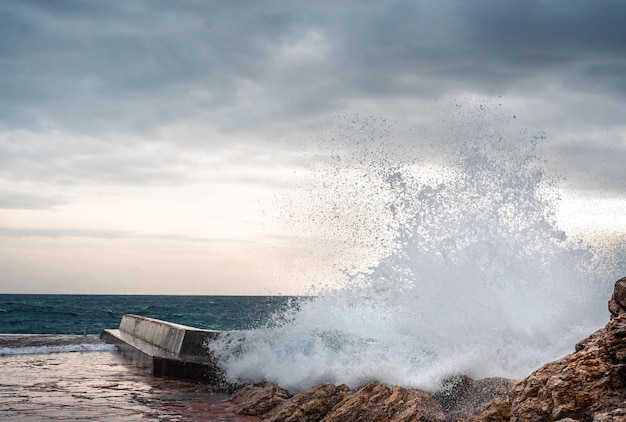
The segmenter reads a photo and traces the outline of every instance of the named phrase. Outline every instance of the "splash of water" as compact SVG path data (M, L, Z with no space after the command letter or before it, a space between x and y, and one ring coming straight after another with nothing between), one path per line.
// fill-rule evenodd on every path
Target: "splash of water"
M600 288L593 272L593 255L589 249L569 240L555 223L556 181L547 176L538 152L544 135L513 135L485 126L453 145L446 175L435 182L419 175L419 168L413 165L391 165L387 160L369 161L365 167L367 180L376 179L377 193L385 185L384 204L385 218L377 219L393 232L394 246L386 258L369 270L352 274L347 285L301 302L263 329L237 332L223 337L211 346L230 381L272 381L294 392L322 382L345 383L353 388L371 380L436 391L449 376L464 374L477 378L495 375L520 379L545 362L572 351L574 343L606 322L606 290Z

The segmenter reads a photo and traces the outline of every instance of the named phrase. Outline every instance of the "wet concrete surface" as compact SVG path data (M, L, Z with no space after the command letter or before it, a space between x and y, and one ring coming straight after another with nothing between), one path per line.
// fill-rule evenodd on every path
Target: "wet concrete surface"
M119 353L112 351L11 355L0 356L0 420L38 421L51 420L128 421L145 420L178 421L253 421L258 419L228 413L225 409L229 406L228 395L213 390L209 385L196 382L154 377L125 360Z

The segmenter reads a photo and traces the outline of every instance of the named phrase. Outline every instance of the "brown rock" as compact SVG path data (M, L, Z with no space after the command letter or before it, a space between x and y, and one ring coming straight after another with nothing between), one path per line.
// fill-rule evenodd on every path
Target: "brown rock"
M626 276L615 283L614 290L611 298L608 303L608 307L612 318L626 312Z
M515 384L514 380L502 378L487 378L479 380L475 380L466 376L458 376L444 382L443 390L436 394L442 405L446 414L448 420L453 421L459 418L469 418L474 416L481 412L490 401L504 396L511 391Z
M350 393L350 389L345 385L335 386L331 384L323 384L308 389L297 394L281 403L269 412L263 415L263 421L280 422L298 422L302 421L311 422L316 422L322 420L331 410L334 406Z
M589 344L596 343L597 343L604 334L605 330L602 328L589 336L589 337L579 341L575 346L575 351L577 352L582 350L586 348Z
M511 420L511 405L509 395L499 398L494 400L487 405L484 410L480 413L478 417L471 419L472 421L491 422L503 422ZM464 419L458 419L458 421L467 421Z
M434 396L422 391L393 386L387 386L377 383L370 383L352 392L346 385L335 386L330 384L319 385L290 397L287 392L275 385L262 383L246 386L232 395L230 400L236 403L227 410L234 413L260 417L264 422L294 421L318 422L386 421L393 422L442 422L446 420L441 404Z
M362 387L342 400L322 421L327 422L377 421L403 422L407 421L434 422L444 422L445 418L441 405L436 398L426 392L394 386L390 387L377 383L370 383Z
M480 414L471 420L476 422L483 421L495 422L508 421L626 421L624 406L626 402L626 312L619 312L613 316L607 325L576 345L576 352L545 365L517 384L507 396L493 402ZM617 281L612 301L622 307L622 293L626 291L626 277Z
M593 422L622 422L626 421L626 408L620 408L607 412L596 413L594 416Z
M261 416L274 408L290 397L289 393L285 390L273 384L267 383L258 383L260 384L247 385L242 388L231 395L230 399L234 404L227 409L228 412L244 415L257 416Z

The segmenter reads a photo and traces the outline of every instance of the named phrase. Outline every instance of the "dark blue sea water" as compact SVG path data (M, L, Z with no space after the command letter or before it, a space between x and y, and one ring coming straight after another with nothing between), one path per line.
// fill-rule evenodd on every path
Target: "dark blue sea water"
M0 299L0 333L25 334L82 334L86 332L90 334L98 334L105 328L117 328L123 315L129 313L168 321L203 329L232 330L255 328L264 326L275 312L293 303L296 298L280 296L177 296L155 295L43 295L21 294L1 294Z

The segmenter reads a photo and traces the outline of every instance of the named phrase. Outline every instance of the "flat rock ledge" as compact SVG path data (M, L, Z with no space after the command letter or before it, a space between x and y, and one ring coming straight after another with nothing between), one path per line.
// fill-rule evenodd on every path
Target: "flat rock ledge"
M264 383L245 386L232 394L230 412L257 417L263 421L300 421L349 422L355 421L486 422L535 422L539 421L582 422L626 422L626 276L616 282L613 294L609 302L610 320L605 327L576 344L575 352L541 367L519 383L501 378L474 380L464 375L447 380L441 393L431 394L420 390L370 383L353 390L344 385L322 384L293 395L274 384Z

